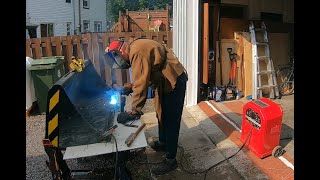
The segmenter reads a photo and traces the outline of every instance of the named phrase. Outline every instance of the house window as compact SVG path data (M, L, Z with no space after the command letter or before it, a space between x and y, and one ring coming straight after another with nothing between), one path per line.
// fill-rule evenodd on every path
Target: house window
M83 8L85 9L89 9L89 0L83 0Z
M67 22L66 25L67 31L67 35L71 35L71 22Z
M94 32L102 32L102 22L100 21L94 21Z
M84 20L83 23L83 31L85 32L89 32L90 30L90 21L88 20Z
M66 3L71 3L71 0L66 0Z
M53 37L54 35L53 27L53 23L49 23L47 24L40 24L41 37Z

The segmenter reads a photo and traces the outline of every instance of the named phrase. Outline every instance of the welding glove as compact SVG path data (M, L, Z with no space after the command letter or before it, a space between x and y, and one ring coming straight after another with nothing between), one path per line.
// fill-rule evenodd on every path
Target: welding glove
M121 91L121 94L124 95L128 96L129 94L133 92L132 88L132 84L128 83L125 83Z
M140 113L126 112L123 112L119 113L119 114L117 118L117 122L123 124L127 123L127 122L139 119L141 116L141 114Z

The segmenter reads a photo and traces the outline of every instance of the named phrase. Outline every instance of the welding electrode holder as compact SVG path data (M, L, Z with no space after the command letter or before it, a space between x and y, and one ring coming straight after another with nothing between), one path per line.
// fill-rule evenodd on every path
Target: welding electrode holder
M140 118L142 114L134 114L131 112L122 112L118 114L117 121L119 123L124 124L130 121L136 120Z

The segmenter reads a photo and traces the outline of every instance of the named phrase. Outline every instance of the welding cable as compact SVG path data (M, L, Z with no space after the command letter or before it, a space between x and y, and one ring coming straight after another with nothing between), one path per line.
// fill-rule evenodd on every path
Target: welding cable
M294 140L294 138L292 137L285 137L287 138L282 138L279 140L288 140L286 139Z
M118 150L117 141L114 135L112 133L111 135L113 138L115 142L116 148L116 156L115 165L114 180L116 180L116 176L118 167Z
M236 153L213 165L206 170L196 172L192 172L184 168L182 161L184 156L184 151L183 147L182 147L178 145L178 147L182 149L182 154L180 158L180 165L183 171L188 173L191 174L196 174L205 173L204 180L205 180L208 172L215 167L225 161L231 158L237 154L237 153L241 151L242 147L243 148L251 135L253 127L250 130L250 131L247 136L245 141L238 151Z
M205 173L204 180L206 179L207 174L209 171L223 162L231 158L237 154L239 152L240 152L247 142L249 138L251 135L253 127L252 127L249 132L247 136L245 141L238 151L236 153L213 165L207 169L202 171L192 172L186 169L183 165L182 161L184 158L184 148L179 145L178 146L182 151L182 153L180 157L180 163L181 169L185 172L189 173L190 174L196 174ZM140 164L146 164L155 165L163 163L161 162L137 162Z
M206 179L207 174L209 171L210 170L215 167L219 164L225 161L226 160L230 159L231 158L237 154L239 152L240 152L243 147L244 147L248 140L251 135L253 128L252 126L247 136L245 141L241 147L236 153L221 161L211 166L206 172L204 178L204 180Z

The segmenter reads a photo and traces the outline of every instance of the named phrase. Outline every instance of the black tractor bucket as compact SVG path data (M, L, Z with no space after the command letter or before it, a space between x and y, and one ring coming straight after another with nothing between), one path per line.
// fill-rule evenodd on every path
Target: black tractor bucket
M121 104L119 91L112 90L101 78L97 73L90 60L85 60L85 67L81 72L71 71L64 76L58 81L54 85L49 91L47 98L46 121L46 131L45 138L50 140L53 146L63 149L73 146L92 144L102 142L101 135L111 127L113 126L115 115L115 113L120 111Z

